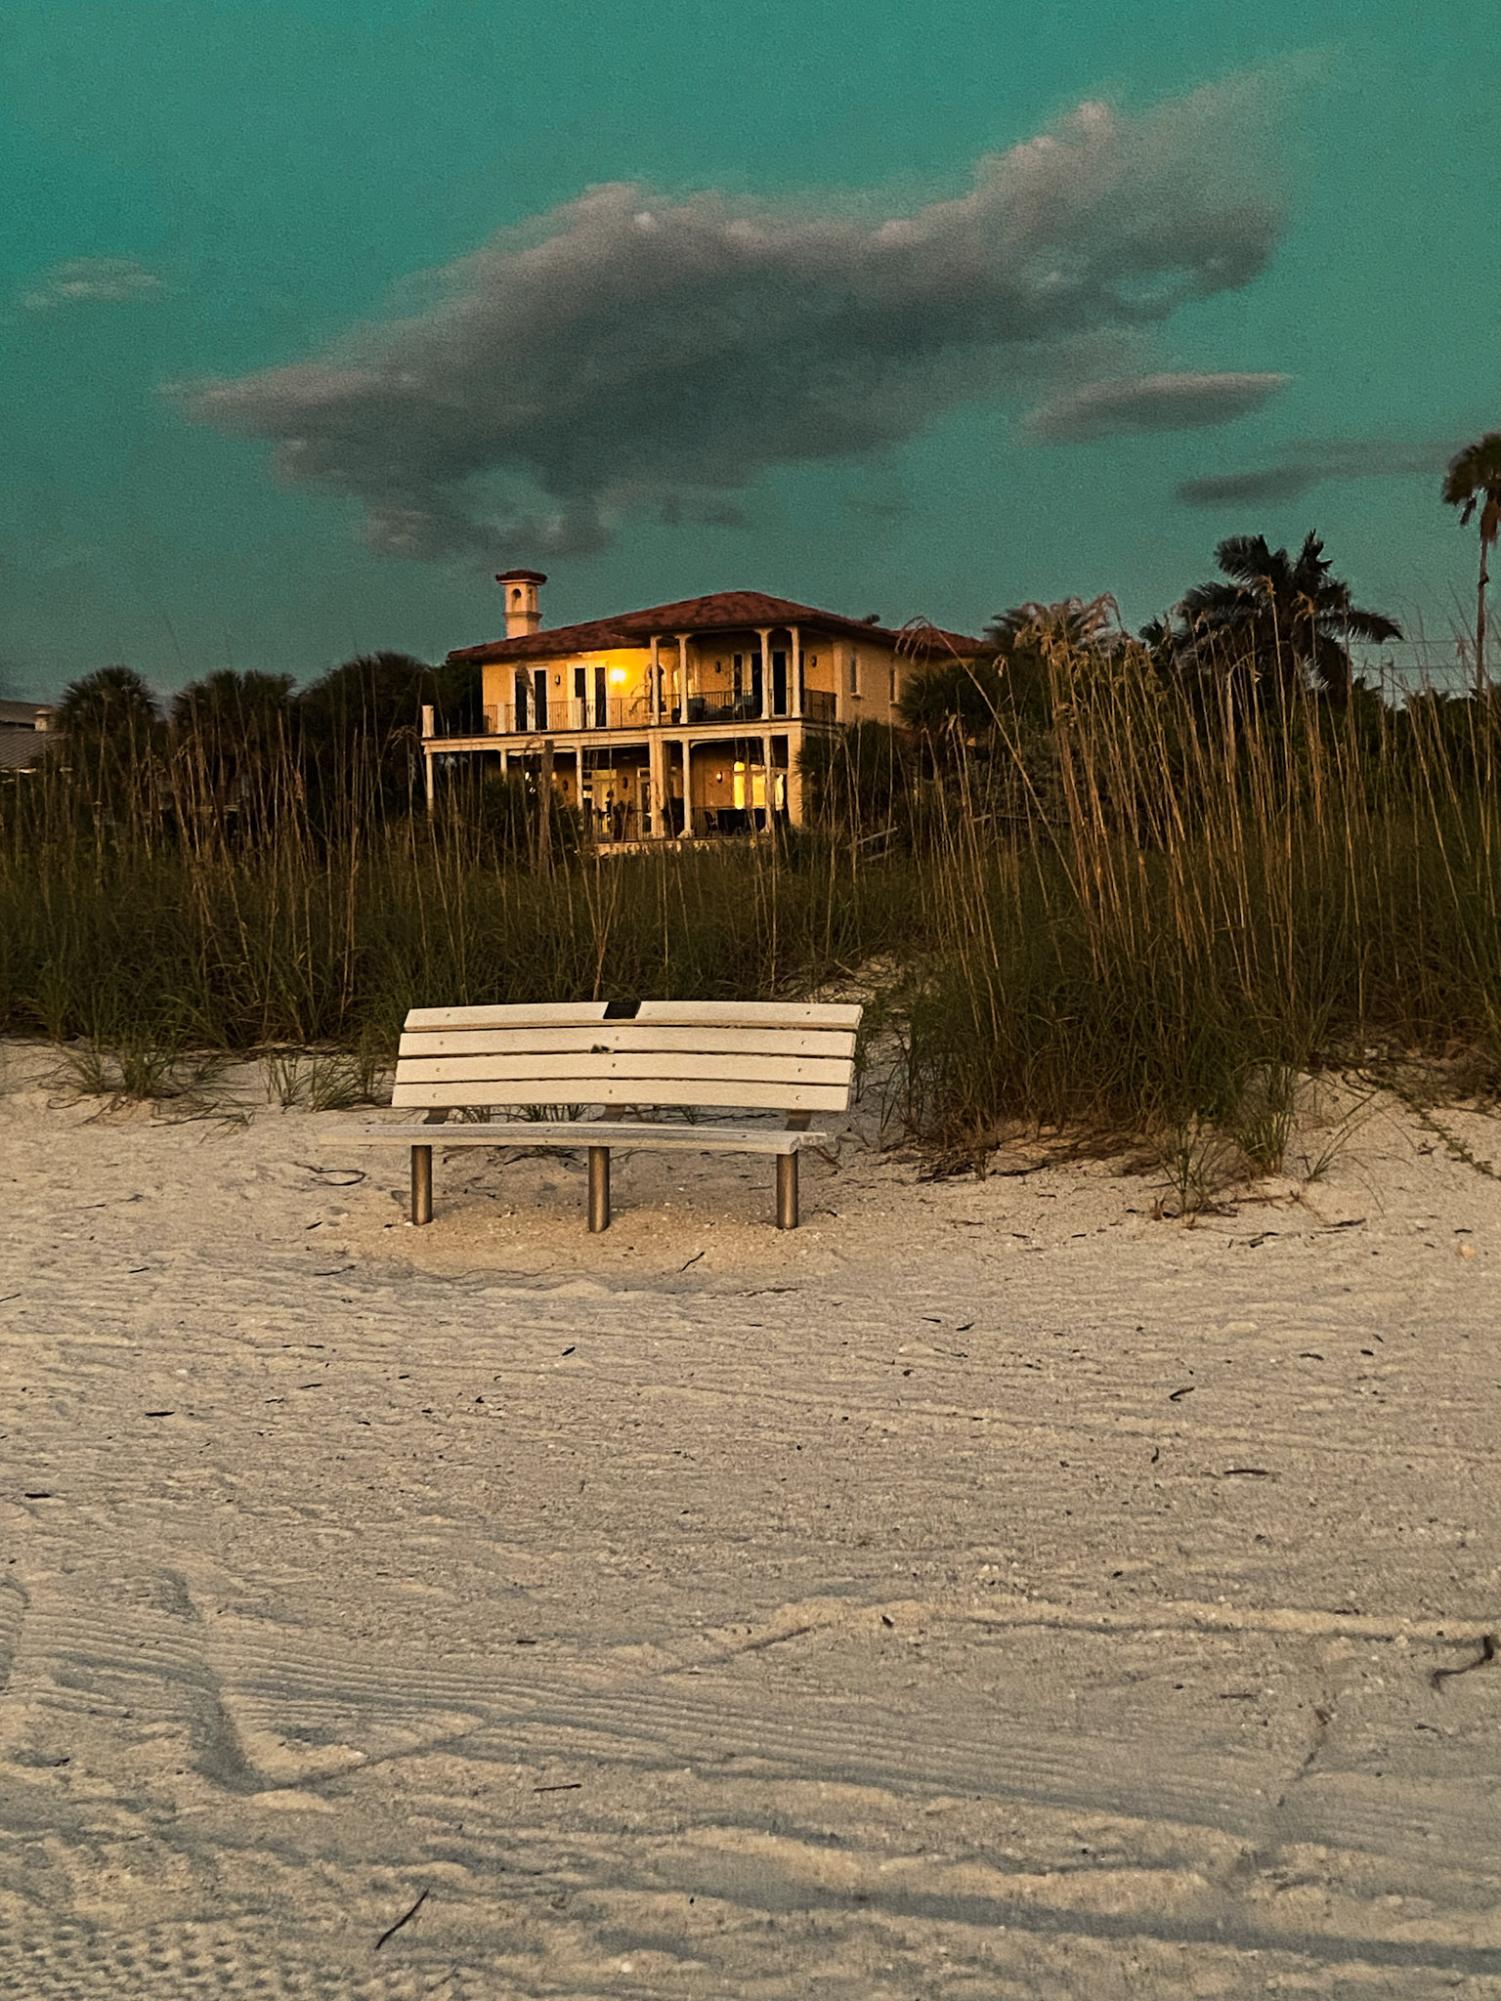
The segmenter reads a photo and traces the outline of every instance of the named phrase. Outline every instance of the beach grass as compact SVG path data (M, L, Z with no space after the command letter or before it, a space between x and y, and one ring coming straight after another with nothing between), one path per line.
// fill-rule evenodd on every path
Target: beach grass
M1501 833L1495 800L1496 712L1488 701L1330 704L1231 673L1190 688L1163 683L1134 651L1113 658L1056 647L1039 715L998 712L984 739L906 748L882 765L886 795L821 776L822 824L800 834L658 854L599 856L571 841L517 840L455 791L431 820L359 741L333 775L310 773L285 746L225 781L190 745L157 744L128 758L105 745L8 788L0 833L0 1027L96 1050L142 1096L183 1051L338 1049L348 1067L284 1069L278 1089L339 1101L388 1059L408 1006L540 999L765 996L857 986L871 993L900 1056L893 1088L899 1129L934 1149L981 1159L1000 1133L1028 1123L1113 1140L1150 1133L1191 1179L1195 1133L1212 1131L1263 1172L1286 1150L1298 1077L1323 1067L1463 1055L1470 1087L1487 1091L1501 1078Z

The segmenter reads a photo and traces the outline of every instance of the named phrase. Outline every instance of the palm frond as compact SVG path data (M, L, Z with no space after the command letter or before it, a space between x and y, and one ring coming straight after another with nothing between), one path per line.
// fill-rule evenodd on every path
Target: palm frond
M1381 614L1351 606L1345 608L1335 617L1331 617L1327 623L1357 639L1377 643L1404 638L1403 631L1398 623Z
M1273 557L1264 536L1242 536L1225 538L1216 546L1215 557L1217 565L1226 575L1244 583L1252 582L1267 575L1272 567Z
M1463 448L1450 462L1445 479L1442 496L1446 504L1462 507L1461 522L1467 524L1473 514L1476 503L1482 497L1501 496L1501 432L1491 432Z

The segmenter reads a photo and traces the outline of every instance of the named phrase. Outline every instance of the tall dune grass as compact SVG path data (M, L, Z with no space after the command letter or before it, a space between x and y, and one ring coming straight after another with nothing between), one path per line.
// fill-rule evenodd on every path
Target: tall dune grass
M1501 842L1494 786L1496 719L1491 703L1414 702L1399 711L1366 697L1341 710L1228 673L1194 691L1163 682L1132 649L1112 656L1051 648L1042 713L998 712L989 740L891 757L877 797L823 769L824 826L804 836L660 855L605 857L506 836L460 792L430 822L361 748L322 780L283 745L226 780L190 743L139 752L72 746L70 771L48 770L8 789L0 832L0 1027L119 1050L338 1043L374 1059L389 1052L405 1009L422 1002L795 993L876 970L905 1052L900 1088L910 1130L931 1143L979 1152L1011 1120L1135 1133L1206 1119L1250 1135L1273 1126L1287 1075L1323 1063L1464 1050L1478 1082L1501 1078Z
M1489 704L1416 701L1399 711L1363 692L1344 710L1231 673L1192 691L1162 685L1143 656L1128 652L1111 665L1060 648L1051 654L1050 726L1039 735L1005 723L1007 822L951 813L923 877L932 934L910 994L909 1098L914 1125L951 1143L983 1137L999 1117L1137 1130L1206 1119L1250 1132L1288 1074L1322 1065L1464 1051L1477 1084L1501 1078L1501 875L1493 784L1495 717Z

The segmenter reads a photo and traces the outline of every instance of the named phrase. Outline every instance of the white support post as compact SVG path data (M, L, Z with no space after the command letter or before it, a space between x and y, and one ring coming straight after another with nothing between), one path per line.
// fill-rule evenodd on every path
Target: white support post
M787 814L790 825L801 827L804 823L805 801L803 775L798 759L798 753L801 747L802 730L789 732L786 739L788 760L787 775Z
M667 765L665 739L655 730L648 739L648 756L649 780L651 788L652 831L654 838L663 839L667 833L666 803L667 795Z
M687 635L679 632L676 636L678 651L677 686L679 719L684 721L688 720L689 708L687 645Z
M795 720L800 719L802 714L802 665L800 628L795 625L790 628L791 649L790 654L790 682L788 706L788 715Z
M420 708L420 733L422 744L425 805L427 812L430 816L434 808L435 788L435 775L433 755L430 745L435 733L435 711L433 705L423 704Z
M761 738L764 800L764 829L769 832L774 825L774 768L772 758L773 739L770 734L764 734Z
M652 634L650 642L649 691L649 713L652 725L660 724L662 711L661 694L660 645L660 635Z
M764 721L771 716L771 671L769 641L770 628L757 628L759 640L761 671L761 716Z
M691 739L685 736L680 741L682 764L683 806L683 835L685 839L692 839L694 835L691 781Z

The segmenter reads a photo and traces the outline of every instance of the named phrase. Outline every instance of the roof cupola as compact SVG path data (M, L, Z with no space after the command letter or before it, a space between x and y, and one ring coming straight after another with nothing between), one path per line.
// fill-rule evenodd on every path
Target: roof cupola
M539 590L547 581L546 574L529 569L517 568L498 574L497 579L504 593L505 617L505 635L507 639L522 637L537 632L541 625Z

